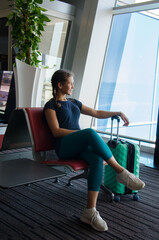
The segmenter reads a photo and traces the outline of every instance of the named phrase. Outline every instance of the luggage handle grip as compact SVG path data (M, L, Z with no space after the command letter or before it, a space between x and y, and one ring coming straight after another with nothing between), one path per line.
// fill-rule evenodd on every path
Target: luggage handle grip
M113 120L116 119L117 121L117 138L116 143L118 143L119 135L119 126L120 118L117 114L116 116L111 117L111 135L110 140L112 143L113 133Z
M112 116L111 118L112 122L115 118L118 122L120 122L120 118L117 114L116 116Z

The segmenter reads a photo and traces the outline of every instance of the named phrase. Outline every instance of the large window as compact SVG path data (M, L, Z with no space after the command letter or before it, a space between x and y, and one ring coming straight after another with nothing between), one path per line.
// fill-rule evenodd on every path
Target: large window
M55 71L61 67L67 41L67 38L69 33L70 21L55 17L49 16L49 17L51 21L46 25L45 30L42 35L41 42L39 48L40 52L42 53L41 58L42 64L47 67L44 83L43 89L42 102L42 107L45 103L45 102L49 100L52 96L51 77L54 71Z
M147 12L140 12L138 13L129 13L114 16L112 28L104 66L97 104L97 109L104 109L110 111L122 111L129 117L131 124L129 128L121 127L120 134L136 138L147 139L145 140L155 141L157 116L159 103L159 58L159 18L150 17ZM110 127L110 120L98 120L95 124L97 129L103 131L109 131Z

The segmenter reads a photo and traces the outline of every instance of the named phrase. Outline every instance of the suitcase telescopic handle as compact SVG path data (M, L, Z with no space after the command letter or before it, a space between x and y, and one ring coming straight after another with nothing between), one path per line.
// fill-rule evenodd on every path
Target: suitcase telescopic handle
M116 143L118 143L119 135L119 129L120 117L118 116L115 116L111 117L111 132L110 141L112 141L113 135L113 120L116 119L117 121L117 139Z

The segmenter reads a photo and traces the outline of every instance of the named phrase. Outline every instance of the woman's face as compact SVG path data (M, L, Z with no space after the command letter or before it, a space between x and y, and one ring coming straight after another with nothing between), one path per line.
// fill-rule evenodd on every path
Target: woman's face
M67 80L63 85L62 83L60 89L62 93L63 94L71 95L72 93L73 88L74 90L74 86L73 82L74 84L74 80L72 76L70 76L70 78L69 76Z

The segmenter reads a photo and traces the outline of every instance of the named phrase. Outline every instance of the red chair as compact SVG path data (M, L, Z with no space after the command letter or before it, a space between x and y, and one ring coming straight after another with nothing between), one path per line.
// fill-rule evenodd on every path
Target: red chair
M47 124L43 120L43 116L42 112L43 108L19 108L14 110L12 114L4 136L1 136L0 139L1 149L5 154L1 154L0 159L1 160L19 159L21 158L34 159L38 163L45 165L50 165L64 173L77 172L75 171L83 170L83 173L77 176L72 177L69 181L71 184L71 180L81 178L87 178L88 165L85 161L81 159L69 160L59 160L55 152L54 138ZM11 150L11 156L7 153ZM21 151L22 148L25 151ZM17 154L16 149L18 152Z
M47 160L43 160L46 158L46 152L55 148L54 142L54 138L48 126L44 120L43 119L43 115L42 108L25 108L23 110L25 114L29 132L30 134L32 145L33 152L33 156L36 161L41 161L41 163L46 165L50 165L57 168L57 169L66 172L64 173L75 172L83 169L83 173L75 176L69 179L68 186L71 182L71 181L76 179L83 178L87 179L89 166L84 160L80 159L73 159L65 160L57 159L57 156L52 158L52 159ZM111 192L102 184L101 187L107 194L110 199L111 200L113 196ZM103 162L105 164L106 164L104 160Z
M42 108L25 108L23 110L25 114L29 132L31 138L32 146L33 156L36 161L40 161L41 163L46 165L50 165L66 173L80 171L78 170L83 170L83 174L77 175L69 179L69 183L67 184L70 184L72 180L82 178L87 178L89 165L84 160L80 159L76 159L62 160L58 159L57 155L53 151L51 158L51 159L46 160L46 156L48 151L51 151L55 149L55 143L54 138L48 126L44 120L43 121L43 117Z
M28 160L26 164L29 165L33 165L33 161L28 161L31 159L35 160L36 165L34 171L27 171L27 182L33 182L41 179L53 177L57 179L65 174L72 172L76 172L82 170L82 174L76 175L69 179L68 186L71 182L73 180L81 178L87 178L88 174L89 166L84 160L80 159L73 159L63 160L59 159L55 153L55 143L54 138L47 124L43 119L43 108L21 108L19 109L15 109L12 114L4 136L1 137L1 141L3 138L2 147L2 151L8 150L25 149L25 151L20 152L19 157L17 154L11 158L16 159L11 163L21 164L21 162L25 157L25 161ZM112 200L113 195L102 183L101 187L107 194L110 200ZM44 171L40 168L41 173L40 176L35 176L36 171L43 163L43 167ZM13 180L11 178L9 183L2 183L1 185L13 186L12 182ZM53 166L54 172L49 172L48 169L52 169L47 167L45 166L47 165ZM24 184L26 180L22 178L18 183L18 185ZM10 161L7 161L8 167L6 164L5 169L7 169L10 164ZM17 167L15 166L15 175L19 174L16 171ZM21 170L23 176L23 171L25 174L25 168ZM18 182L14 182L14 186L16 186ZM32 154L29 150L31 146ZM2 157L4 161L4 154ZM8 158L8 155L5 156Z
M27 122L25 113L23 109L15 109L11 115L4 136L2 134L0 137L0 143L1 147L0 156L0 187L9 188L21 185L27 184L52 178L56 178L64 176L64 172L45 166L33 160L32 149L32 145L31 138L29 132L30 124Z
M0 149L1 149L3 141L4 135L0 135Z

